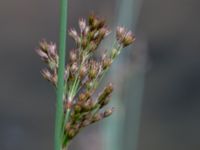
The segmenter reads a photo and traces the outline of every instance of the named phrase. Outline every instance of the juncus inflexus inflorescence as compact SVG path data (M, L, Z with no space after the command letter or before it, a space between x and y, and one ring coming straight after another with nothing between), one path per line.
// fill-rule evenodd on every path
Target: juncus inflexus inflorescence
M113 111L113 108L103 109L110 101L113 90L113 85L110 83L104 88L102 92L95 96L97 88L103 77L112 64L113 62L123 49L129 45L134 42L135 38L131 31L127 31L124 27L117 27L116 32L116 39L114 43L112 48L104 52L100 58L101 59L95 59L94 56L95 51L97 50L101 42L105 37L109 35L110 31L105 24L105 20L95 16L96 15L90 15L88 21L88 25L85 19L79 19L79 26L80 30L79 34L75 29L69 29L69 34L74 40L76 44L76 48L69 52L69 61L66 66L64 78L65 82L65 92L63 96L63 125L62 146L65 147L67 140L71 140L80 130L82 128L105 118L111 115ZM40 46L37 52L44 62L48 65L48 69L41 70L43 77L52 83L56 88L57 84L58 62L59 58L57 52L56 45L53 43L49 43L44 40L40 44Z

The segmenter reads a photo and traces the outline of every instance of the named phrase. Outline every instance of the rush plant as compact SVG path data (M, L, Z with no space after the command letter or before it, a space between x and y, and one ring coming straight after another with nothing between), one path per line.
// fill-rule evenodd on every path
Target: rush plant
M105 108L111 99L111 94L113 91L113 86L110 82L100 93L97 93L97 89L107 71L108 71L114 61L123 50L127 46L134 42L135 39L131 31L127 31L124 27L117 27L115 34L116 34L116 38L112 47L102 52L101 56L96 55L96 52L100 44L110 33L110 31L105 23L105 20L94 15L89 15L87 22L84 18L79 20L79 32L74 29L69 29L69 35L74 39L76 46L74 49L70 50L68 63L63 62L62 55L66 55L60 51L58 55L56 44L52 42L48 42L44 40L40 42L39 47L36 51L43 61L47 64L47 68L42 70L42 76L47 80L59 91L58 89L63 89L63 92L57 92L57 97L62 99L61 103L57 102L57 109L59 110L56 116L57 117L55 135L55 150L62 150L67 149L70 142L84 127L97 122L109 116L113 113L114 108ZM64 82L62 85L62 73L63 75ZM60 48L66 48L61 46L60 46ZM63 67L63 70L59 67Z

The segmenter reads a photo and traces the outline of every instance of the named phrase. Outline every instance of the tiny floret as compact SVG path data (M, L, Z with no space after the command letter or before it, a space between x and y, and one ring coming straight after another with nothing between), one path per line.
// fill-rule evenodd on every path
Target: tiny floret
M82 18L79 20L79 27L82 34L85 30L86 28L86 20Z
M135 38L131 31L127 31L124 27L119 27L121 26L117 27L116 34L117 41L120 43L118 44L120 44L124 47L126 47L131 44L135 41Z

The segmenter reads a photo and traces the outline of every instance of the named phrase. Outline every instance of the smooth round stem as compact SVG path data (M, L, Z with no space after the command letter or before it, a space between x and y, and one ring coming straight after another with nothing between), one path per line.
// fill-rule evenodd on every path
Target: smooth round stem
M55 131L54 146L54 150L62 150L62 141L61 137L62 127L63 106L64 85L64 80L65 62L65 57L66 41L67 19L68 1L69 0L60 0L60 27L59 46L59 59L58 74L57 93L56 92L57 96L56 112L55 125Z

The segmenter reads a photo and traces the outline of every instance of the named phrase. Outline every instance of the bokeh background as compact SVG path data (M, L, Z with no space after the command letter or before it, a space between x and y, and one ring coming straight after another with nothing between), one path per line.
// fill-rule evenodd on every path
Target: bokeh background
M130 28L136 35L137 39L135 44L124 51L111 70L106 78L112 80L115 84L116 90L113 96L113 104L116 108L116 114L102 122L94 125L82 131L73 142L69 149L80 150L173 150L200 150L200 144L200 71L200 21L199 17L200 11L200 0L100 0L69 0L69 27L77 27L77 20L81 17L86 17L92 12L104 17L107 19L112 30L118 24ZM58 42L59 20L59 1L51 0L0 0L0 95L0 150L53 150L54 117L55 109L55 95L54 90L49 83L43 80L39 72L44 66L34 51L37 47L39 41L43 38L53 41ZM68 40L68 49L73 47L72 40ZM106 41L103 45L107 46Z

